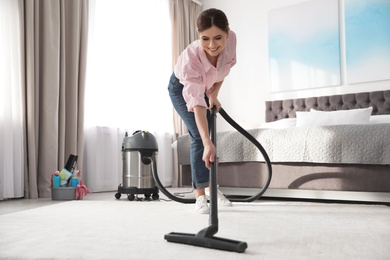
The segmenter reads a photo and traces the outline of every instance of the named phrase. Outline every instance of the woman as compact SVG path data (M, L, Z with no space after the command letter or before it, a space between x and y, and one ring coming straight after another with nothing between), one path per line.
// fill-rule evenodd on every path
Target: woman
M199 37L196 41L192 42L180 55L174 69L168 88L171 100L175 109L184 122L188 129L191 140L191 149L190 153L191 165L192 183L195 190L196 203L196 212L205 214L209 212L205 188L209 187L209 173L210 163L215 161L216 149L209 136L210 109L214 106L219 110L221 104L218 99L218 95L224 79L230 73L230 68L234 66L236 62L236 35L230 30L228 20L225 14L220 10L212 8L204 11L200 14L197 20L197 29ZM231 202L218 190L218 205L231 206Z

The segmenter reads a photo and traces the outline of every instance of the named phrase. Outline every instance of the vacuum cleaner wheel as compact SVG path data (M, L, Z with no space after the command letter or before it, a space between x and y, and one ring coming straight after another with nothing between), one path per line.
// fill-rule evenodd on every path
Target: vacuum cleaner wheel
M127 194L127 199L130 201L132 201L136 199L136 196L134 195L143 194L146 200L150 200L150 198L153 200L158 200L159 198L158 189L157 187L153 188L144 189L140 189L136 187L124 187L121 185L118 186L118 191L115 195L116 200L121 198L121 194Z

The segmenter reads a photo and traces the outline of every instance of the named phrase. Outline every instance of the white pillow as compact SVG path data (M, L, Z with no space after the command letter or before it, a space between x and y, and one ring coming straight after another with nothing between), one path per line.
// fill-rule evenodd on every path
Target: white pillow
M369 107L370 108L356 109L347 110L331 111L319 111L312 109L308 112L303 112L297 111L296 114L297 120L296 127L305 126L315 126L334 125L357 124L368 124L370 119L373 108Z
M281 119L276 121L270 122L265 123L261 124L260 128L271 129L282 129L286 128L295 127L296 125L296 118L284 118L286 119Z
M370 124L381 124L390 123L390 115L372 115L370 118Z

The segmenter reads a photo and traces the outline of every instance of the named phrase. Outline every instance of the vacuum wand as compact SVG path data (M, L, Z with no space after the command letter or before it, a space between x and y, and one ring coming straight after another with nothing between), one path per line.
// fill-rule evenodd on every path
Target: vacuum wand
M243 253L247 247L247 243L239 241L217 237L213 236L218 232L218 222L217 187L217 162L214 161L211 165L210 170L210 209L209 226L203 229L196 234L181 233L173 232L165 235L164 238L169 242L173 242L209 248ZM212 118L210 127L211 129L210 134L210 138L216 147L216 114L217 112L214 106L211 111Z
M215 161L210 164L210 177L209 181L210 193L210 226L215 226L216 230L214 234L218 231L218 217L217 212L218 214L217 187L217 155L215 154L214 160ZM210 126L210 138L216 149L217 151L217 144L216 135L217 137L216 130L216 122L217 112L215 107L213 107L211 111L212 121L211 119Z

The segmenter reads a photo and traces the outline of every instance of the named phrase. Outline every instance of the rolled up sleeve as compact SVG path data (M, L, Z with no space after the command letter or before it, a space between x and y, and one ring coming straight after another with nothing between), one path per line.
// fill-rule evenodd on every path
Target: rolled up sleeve
M186 102L187 108L189 112L193 112L193 108L197 106L200 106L207 107L207 105L204 97L205 89L204 84L195 82L191 80L182 82L184 86L183 91L183 97Z
M179 58L175 68L175 74L180 79L180 83L184 85L183 92L183 97L186 103L188 111L192 113L195 106L200 106L207 107L206 100L205 102L204 96L206 88L205 79L206 75L204 71L204 68L196 54L195 49L187 49Z

